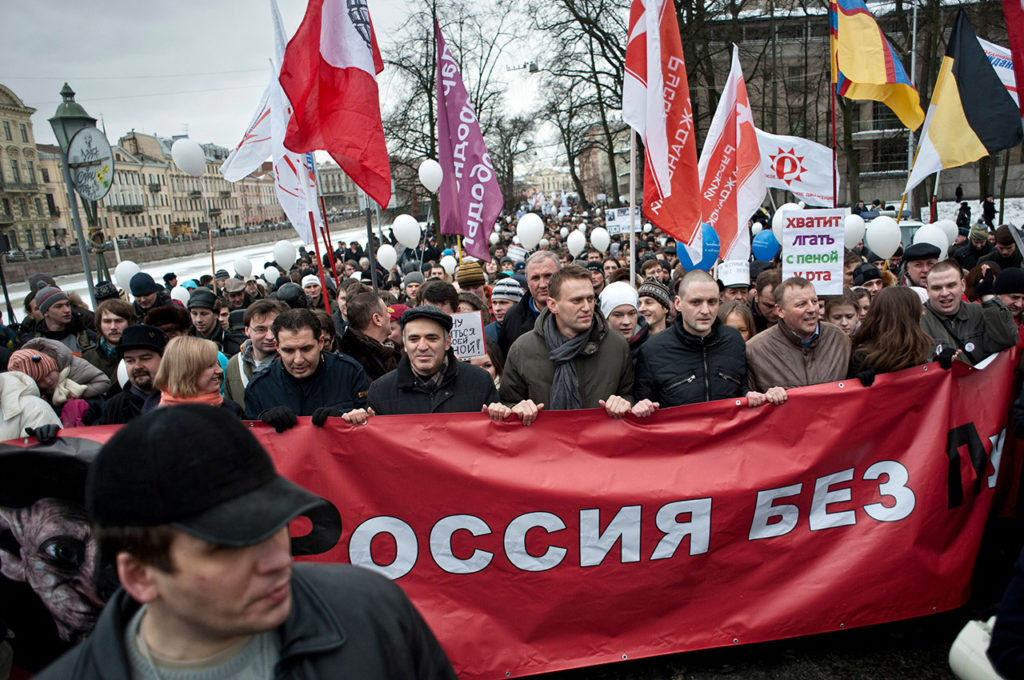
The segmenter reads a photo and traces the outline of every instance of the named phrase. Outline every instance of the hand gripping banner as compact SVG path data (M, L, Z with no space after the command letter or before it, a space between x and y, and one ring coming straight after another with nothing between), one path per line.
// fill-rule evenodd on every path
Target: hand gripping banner
M1013 356L1006 351L981 371L958 363L949 371L932 364L878 377L869 389L854 380L792 390L783 406L748 409L742 399L666 409L645 420L610 420L602 411L544 412L533 426L491 422L482 415L374 417L366 426L351 427L334 418L323 429L304 422L282 435L259 423L252 426L284 474L330 500L332 505L292 524L293 546L300 559L351 562L381 571L397 581L413 599L443 644L461 678L506 678L627 659L836 631L950 610L964 603L1000 466L1013 380ZM105 440L114 428L88 428L64 432L61 438ZM16 575L17 557L0 551L4 564ZM4 474L0 486L17 487L17 480ZM26 450L7 444L3 456ZM17 618L5 617L17 633Z

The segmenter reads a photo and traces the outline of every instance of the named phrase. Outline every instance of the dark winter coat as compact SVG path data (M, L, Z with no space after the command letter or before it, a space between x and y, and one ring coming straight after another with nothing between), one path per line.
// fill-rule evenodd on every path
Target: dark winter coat
M124 424L141 415L147 413L158 405L160 400L160 390L154 390L148 395L144 394L137 388L129 383L129 387L103 403L102 414L97 424L103 425Z
M440 645L421 616L399 587L384 577L369 570L348 565L294 564L292 580L292 606L287 618L277 629L280 641L280 658L274 678L302 678L306 680L349 678L364 680L455 680L456 676ZM124 646L125 628L140 605L120 589L104 609L91 636L37 676L37 680L129 680L132 671Z
M371 383L396 368L399 362L399 352L390 343L386 344L378 341L350 327L340 338L338 344L339 350L357 361L364 369Z
M450 349L444 376L436 389L431 389L414 375L407 355L403 354L397 368L377 380L370 386L368 404L377 415L436 413L480 412L483 406L500 401L490 374L482 368L458 360Z
M540 310L534 311L532 304L532 297L531 293L526 293L517 304L507 311L498 333L498 341L503 353L507 356L512 345L519 337L533 330L534 326L539 314L545 307Z
M274 406L287 406L299 416L309 416L319 407L333 407L342 411L365 407L369 383L364 370L356 361L347 356L321 352L318 367L311 376L300 379L293 378L284 368L280 359L274 361L269 368L254 375L244 391L245 417L249 419L258 419L261 413Z
M170 296L168 291L162 290L157 292L157 296L153 304L148 309L142 309L139 305L137 301L132 302L133 307L139 323L143 323L148 312L154 308L166 305L173 304L174 300Z
M975 303L961 302L958 312L951 316L944 315L933 309L930 302L925 304L925 313L921 320L921 328L940 346L963 350L962 359L973 365L991 354L1015 345L1018 339L1017 326L1009 309L996 297L985 303Z
M976 249L968 242L953 252L953 257L961 267L966 270L972 269L977 265L980 258L995 252L995 248L990 242L986 241L981 249Z
M635 397L638 401L646 398L658 403L661 408L722 399L730 399L744 396L748 392L745 344L739 332L716 319L708 336L699 337L687 332L682 325L682 315L678 315L671 327L649 339L640 350L636 371Z

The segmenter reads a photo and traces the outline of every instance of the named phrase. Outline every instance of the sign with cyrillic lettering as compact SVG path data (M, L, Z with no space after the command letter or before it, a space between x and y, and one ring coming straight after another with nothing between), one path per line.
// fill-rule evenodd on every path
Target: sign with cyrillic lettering
M844 248L844 211L840 209L819 209L815 210L788 210L783 213L784 221L782 251L783 264L782 275L783 280L796 276L806 279L813 284L817 295L838 295L843 291Z

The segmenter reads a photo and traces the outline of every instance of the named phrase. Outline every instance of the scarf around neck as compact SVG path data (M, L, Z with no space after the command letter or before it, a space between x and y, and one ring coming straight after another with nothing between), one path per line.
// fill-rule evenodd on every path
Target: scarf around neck
M577 372L573 360L583 349L587 343L591 334L591 329L579 334L570 340L566 338L558 331L555 316L550 314L545 320L543 326L545 342L549 350L549 358L555 367L551 385L549 409L565 410L582 408L582 400Z

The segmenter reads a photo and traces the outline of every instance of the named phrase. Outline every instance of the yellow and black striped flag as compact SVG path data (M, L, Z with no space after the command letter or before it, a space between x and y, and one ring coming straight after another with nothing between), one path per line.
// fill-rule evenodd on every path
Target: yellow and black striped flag
M962 8L956 19L938 75L922 133L917 156L904 193L908 192L928 176L945 168L957 167L1019 144L1024 136L1020 120L1020 112L986 56Z

